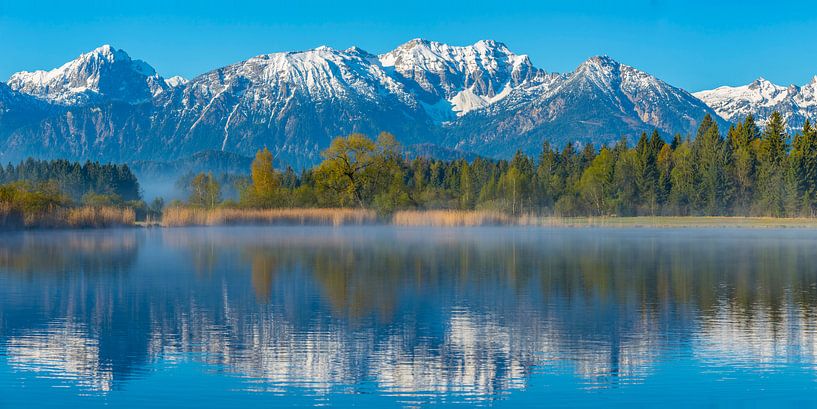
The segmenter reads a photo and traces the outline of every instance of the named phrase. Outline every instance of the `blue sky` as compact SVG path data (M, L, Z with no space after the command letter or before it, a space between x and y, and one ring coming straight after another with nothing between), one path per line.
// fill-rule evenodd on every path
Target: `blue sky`
M322 45L345 49L353 44L374 53L382 53L416 36L462 46L488 37L505 43L515 52L529 54L535 65L548 71L567 72L592 55L607 54L621 62L645 70L674 85L694 91L724 84L733 85L745 84L760 76L781 84L804 84L817 74L817 18L812 1L679 1L657 0L612 1L456 1L452 0L374 1L335 0L283 1L202 0L198 1L142 0L137 2L89 0L71 1L40 1L0 0L0 79L20 70L50 69L106 42L152 64L163 76L180 75L188 77L262 53L313 48Z

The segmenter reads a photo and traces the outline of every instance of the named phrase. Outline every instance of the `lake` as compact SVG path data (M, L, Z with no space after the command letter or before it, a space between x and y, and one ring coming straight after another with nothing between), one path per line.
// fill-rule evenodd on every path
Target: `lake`
M182 408L352 406L371 408L461 406L518 407L525 405L554 407L713 406L718 407L817 406L817 231L746 229L572 229L511 227L440 229L373 227L248 227L14 232L0 233L0 408L44 408L49 407Z

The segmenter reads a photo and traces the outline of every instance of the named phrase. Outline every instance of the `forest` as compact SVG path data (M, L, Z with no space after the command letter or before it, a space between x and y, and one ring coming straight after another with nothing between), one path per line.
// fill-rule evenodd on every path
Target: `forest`
M657 131L642 134L634 144L625 137L612 146L601 146L569 144L559 151L545 141L539 156L531 157L519 152L510 160L483 159L443 161L421 157L407 158L393 135L383 132L374 140L360 133L336 138L323 153L323 162L297 175L291 168L276 171L270 150L259 150L252 164L251 177L235 180L238 199L222 200L220 178L202 173L187 180L188 200L186 205L207 208L366 208L385 215L401 210L490 210L515 215L529 214L561 216L740 216L813 217L817 208L817 130L808 122L793 136L787 135L785 121L776 111L762 130L751 116L722 133L715 121L708 115L702 120L694 136L675 135L670 142L665 142Z
M103 164L89 161L83 164L61 160L46 161L29 159L16 165L0 166L0 228L31 227L95 227L133 224L138 213L144 218L151 210L142 202L139 183L127 165Z

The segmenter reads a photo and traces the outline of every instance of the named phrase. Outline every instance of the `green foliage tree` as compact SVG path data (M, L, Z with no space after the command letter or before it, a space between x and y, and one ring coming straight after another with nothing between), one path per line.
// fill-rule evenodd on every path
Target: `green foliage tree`
M691 211L691 207L694 199L697 195L695 180L696 180L696 172L689 141L684 141L674 151L672 157L673 166L670 172L671 185L669 199L672 214L685 215L689 215Z
M613 154L606 148L602 148L598 155L594 158L588 168L584 171L579 183L579 191L582 198L586 203L586 207L591 210L595 215L603 215L609 213L610 209L610 203L614 186L614 172L615 166Z
M365 207L370 204L376 192L385 186L390 185L393 179L391 173L399 169L398 163L400 148L393 135L386 133L381 133L376 142L361 134L353 134L346 137L336 138L322 154L324 160L315 171L319 189L325 198L325 202L343 206L352 206Z
M221 201L221 186L215 179L211 173L200 173L191 180L189 189L190 193L188 199L190 205L211 209L216 207Z
M274 207L282 205L283 199L281 188L282 184L281 175L275 171L273 164L273 154L266 148L258 150L251 165L251 186L243 186L241 202L255 207ZM287 177L291 178L292 174Z

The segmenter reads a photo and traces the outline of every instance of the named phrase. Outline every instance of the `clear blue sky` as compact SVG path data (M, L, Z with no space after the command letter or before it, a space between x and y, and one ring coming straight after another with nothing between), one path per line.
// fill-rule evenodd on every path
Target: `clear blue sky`
M394 1L315 0L309 1L177 0L104 1L0 0L0 80L19 70L50 69L106 42L152 64L163 76L180 75L188 77L262 53L313 48L322 45L345 49L353 44L374 53L382 53L416 36L462 46L488 37L505 43L515 52L529 54L535 65L548 71L567 72L591 55L604 54L649 72L677 86L693 91L723 84L740 85L762 76L781 84L804 84L817 74L817 15L813 1L689 1L649 0L619 1L481 1L430 0Z

